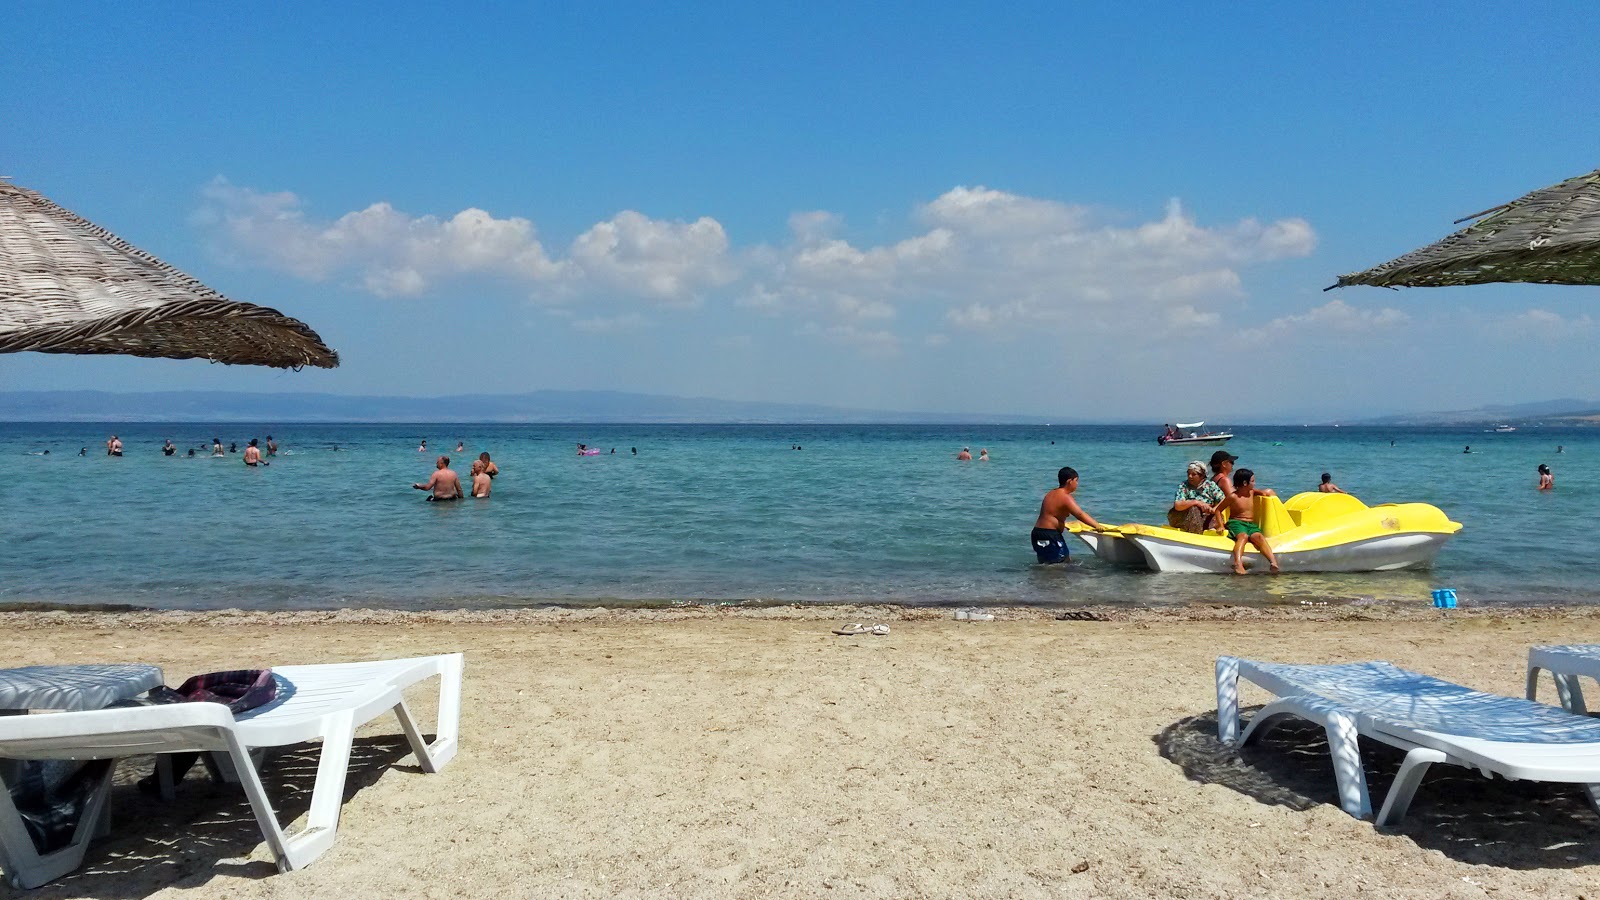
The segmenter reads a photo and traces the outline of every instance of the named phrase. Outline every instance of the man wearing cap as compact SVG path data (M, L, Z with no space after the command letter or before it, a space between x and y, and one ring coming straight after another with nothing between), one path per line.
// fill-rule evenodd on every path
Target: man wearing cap
M1221 488L1214 482L1206 479L1206 465L1197 459L1188 464L1186 480L1177 487L1173 504L1168 513L1169 526L1191 533L1201 534L1217 508L1225 499Z

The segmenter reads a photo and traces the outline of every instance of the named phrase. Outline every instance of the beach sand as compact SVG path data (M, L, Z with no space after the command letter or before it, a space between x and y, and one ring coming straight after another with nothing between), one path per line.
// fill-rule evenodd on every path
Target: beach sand
M1459 769L1435 767L1401 827L1381 831L1337 808L1326 750L1315 729L1287 728L1241 758L1215 741L1213 658L1223 652L1305 662L1386 659L1485 690L1520 694L1528 645L1600 640L1600 613L1589 610L1466 611L1442 621L1435 612L1366 607L1287 610L1096 611L1101 621L1055 621L1047 610L1002 610L998 622L959 623L942 610L783 607L766 609L538 610L473 613L15 613L0 615L0 643L7 665L139 660L163 665L170 684L205 670L464 651L467 658L461 754L439 776L418 773L390 717L362 730L337 844L306 870L277 875L241 796L192 772L172 805L119 786L112 834L96 843L85 868L28 897L924 896L1571 897L1600 895L1600 822L1572 787L1490 781ZM295 750L276 758L267 783L285 815L304 816L315 751ZM1387 788L1399 755L1372 748L1374 797ZM890 636L835 637L829 629L848 621L888 622ZM412 709L431 723L435 698L417 691ZM124 784L149 769L134 760L118 770Z

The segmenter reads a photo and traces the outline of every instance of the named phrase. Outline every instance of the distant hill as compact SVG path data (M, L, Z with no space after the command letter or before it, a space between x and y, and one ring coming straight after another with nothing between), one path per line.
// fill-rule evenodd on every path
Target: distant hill
M0 392L0 421L193 422L374 422L601 423L965 424L1043 424L1049 420L1035 416L983 413L943 413L866 410L816 405L734 401L603 391L542 391L519 394L484 394L435 397L353 396L317 393L178 392L122 393L91 391Z
M1505 405L1488 405L1468 410L1393 415L1349 423L1358 424L1415 426L1422 425L1471 425L1506 424L1518 426L1533 425L1600 425L1600 400L1559 399L1532 403Z

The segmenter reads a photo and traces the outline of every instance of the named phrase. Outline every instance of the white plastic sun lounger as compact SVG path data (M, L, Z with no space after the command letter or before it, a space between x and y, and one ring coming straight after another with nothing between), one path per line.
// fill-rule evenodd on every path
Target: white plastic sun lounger
M1368 818L1372 810L1356 737L1367 737L1407 752L1375 822L1380 825L1394 824L1404 816L1416 790L1431 763L1445 763L1478 770L1483 776L1582 784L1591 805L1600 811L1600 720L1574 715L1559 708L1521 699L1481 692L1380 662L1327 665L1292 665L1219 657L1216 663L1219 738L1225 743L1241 746L1290 716L1316 722L1327 731L1341 807L1353 816ZM1277 698L1262 708L1240 735L1238 678L1260 686Z
M457 752L463 655L453 654L409 659L274 668L279 694L271 704L233 716L222 704L193 703L0 718L0 759L115 759L137 755L200 751L225 759L241 784L280 872L307 866L331 846L336 834L355 728L392 709L423 772L437 773ZM70 846L47 854L38 853L6 791L0 788L0 866L14 887L36 887L75 869L82 861L91 832L101 828L112 776L109 769L95 791ZM262 785L252 752L317 740L323 743L305 828L291 836L284 831ZM432 743L426 743L402 696L403 689L435 675L441 679L436 735Z

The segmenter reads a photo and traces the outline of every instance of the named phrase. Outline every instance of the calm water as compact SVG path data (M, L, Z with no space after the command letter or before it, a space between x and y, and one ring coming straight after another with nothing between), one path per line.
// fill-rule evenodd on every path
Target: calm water
M0 475L13 497L0 520L0 604L123 604L168 608L480 607L550 603L658 602L679 599L734 601L1061 604L1299 603L1303 600L1377 598L1425 601L1430 586L1453 586L1470 603L1596 602L1594 509L1600 494L1600 429L1525 429L1511 435L1449 430L1268 427L1240 429L1229 449L1283 496L1314 487L1322 470L1366 502L1433 502L1465 525L1430 572L1239 578L1126 572L1102 565L1074 539L1072 567L1035 567L1027 538L1041 496L1062 464L1082 472L1081 502L1093 516L1112 523L1161 520L1187 460L1214 448L1165 449L1154 444L1157 428L989 426L701 426L87 425L0 424ZM491 500L431 505L408 485L428 476L438 451L460 458L459 472L483 449L502 469ZM227 444L270 433L291 453L252 471L235 455L222 460L181 455L217 435ZM1543 496L1533 489L1540 461L1553 466L1559 489ZM953 455L964 445L991 450L989 463L957 463ZM122 459L105 457L103 442L115 430L127 447ZM618 453L578 459L576 441ZM158 452L167 436L181 447L175 459Z

